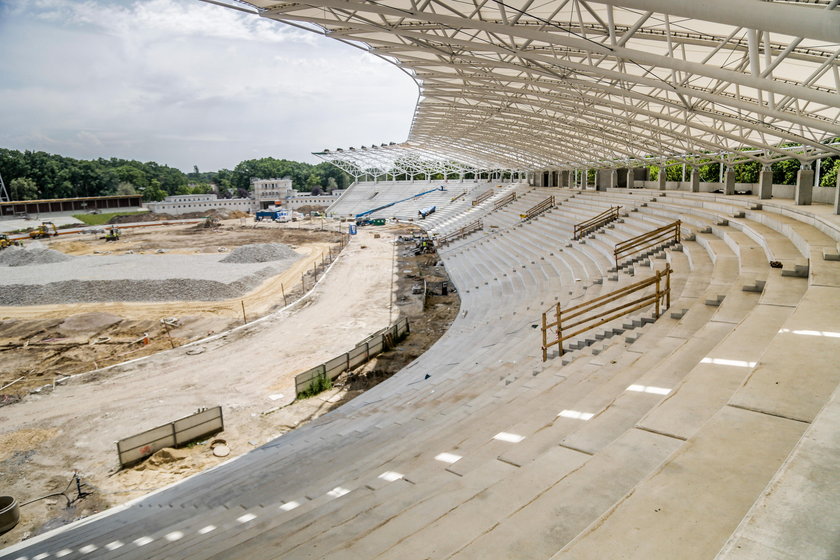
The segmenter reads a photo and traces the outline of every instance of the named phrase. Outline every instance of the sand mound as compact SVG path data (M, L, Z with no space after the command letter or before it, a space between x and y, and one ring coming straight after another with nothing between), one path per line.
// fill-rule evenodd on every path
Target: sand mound
M227 263L258 263L269 262L300 257L297 253L287 245L281 244L252 244L241 246L234 250L226 257L218 262Z
M12 267L25 266L63 262L71 259L72 257L60 252L40 246L31 245L27 247L10 247L0 251L0 265L3 265Z
M91 312L92 313L75 314L65 319L57 329L60 334L67 336L76 335L74 336L89 335L97 333L121 321L121 317L112 314Z

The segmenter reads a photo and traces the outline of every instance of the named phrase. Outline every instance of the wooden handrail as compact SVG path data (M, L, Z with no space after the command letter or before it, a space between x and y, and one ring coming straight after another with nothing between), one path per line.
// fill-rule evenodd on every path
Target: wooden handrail
M460 194L454 197L450 200L450 203L453 203L467 195L467 191L465 190Z
M608 209L594 217L574 225L574 240L578 240L583 236L619 218L619 210L622 206L616 206Z
M513 192L503 197L494 204L494 210L497 210L512 202L516 200L516 194L517 193Z
M556 344L560 356L564 355L563 342L615 319L627 315L651 305L655 305L655 317L658 318L662 312L670 307L670 282L671 268L667 263L665 269L657 272L653 276L583 303L564 309L558 304L542 314L542 349L543 361L547 361L547 350ZM651 286L655 286L655 291L627 301L620 302L616 305L591 315L610 304ZM548 340L548 332L555 328L556 334L552 340ZM548 318L553 311L555 320L549 322Z
M520 218L524 220L529 220L533 218L555 206L555 198L553 194L546 199L529 209L524 214L520 214Z
M443 246L457 239L479 230L483 229L483 222L479 219L464 226L455 231L444 236L436 239L437 246Z
M472 206L476 206L480 204L491 197L495 194L492 190L488 190L476 197L472 202Z
M629 256L643 251L649 248L671 241L680 242L680 230L681 222L678 220L670 224L640 235L618 243L615 245L614 252L616 271L619 267L619 261Z

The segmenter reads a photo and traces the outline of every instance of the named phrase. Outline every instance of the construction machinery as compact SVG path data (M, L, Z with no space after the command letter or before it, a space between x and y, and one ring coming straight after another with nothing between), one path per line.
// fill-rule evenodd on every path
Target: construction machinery
M106 242L117 241L120 239L121 233L119 229L116 225L111 225L107 233L103 238Z
M7 234L0 233L0 250L4 249L13 245L22 245L18 240L10 240Z
M51 222L45 220L36 230L29 232L29 237L33 239L47 238L59 235L58 231L55 225Z

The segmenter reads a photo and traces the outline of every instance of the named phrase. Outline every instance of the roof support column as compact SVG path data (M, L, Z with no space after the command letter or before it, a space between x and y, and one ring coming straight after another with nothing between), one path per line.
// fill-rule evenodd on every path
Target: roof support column
M759 199L764 200L772 198L772 168L768 165L764 165L759 175L759 185L758 189L759 193Z
M635 188L635 168L629 167L631 168L627 168L626 188L631 189Z
M690 174L690 191L694 193L700 192L700 173L698 168L693 167Z
M614 185L614 177L615 169L601 169L596 171L596 190L601 191L606 191L606 189Z
M834 214L840 215L840 172L838 172L836 182L835 194L834 199Z
M724 195L735 195L735 170L731 167L727 167L724 173L723 182L723 189Z
M564 170L559 173L561 173L560 180L560 186L563 187L568 188L569 186L570 171L568 170ZM840 177L840 174L838 174L838 177Z
M797 179L794 198L797 205L810 205L812 201L812 196L814 177L814 171L811 167L810 163L803 163L797 174Z
M662 191L666 190L667 174L667 168L663 166L659 167L658 182L658 190Z

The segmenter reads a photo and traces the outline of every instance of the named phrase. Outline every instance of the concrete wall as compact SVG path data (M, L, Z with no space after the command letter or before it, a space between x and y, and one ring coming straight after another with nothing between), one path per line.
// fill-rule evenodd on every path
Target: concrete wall
M815 187L813 191L813 202L820 203L833 204L834 199L835 187ZM795 185L784 185L774 184L772 187L772 198L789 199L793 199L795 189ZM666 184L666 190L690 191L690 182L678 182L668 181ZM700 192L710 192L723 189L723 184L716 182L700 182ZM754 194L758 195L758 183L736 183L735 187L736 191L742 191L751 190ZM657 181L641 181L637 180L635 183L635 188L643 188L653 190L659 190L659 185Z
M327 207L337 201L341 193L337 195L304 195L294 196L284 200L284 206L293 209L297 209L303 206L322 206Z
M254 201L250 199L219 199L215 200L205 200L197 202L184 200L153 202L146 203L146 207L152 212L176 215L194 212L202 212L217 209L225 209L233 211L252 212L254 209Z

